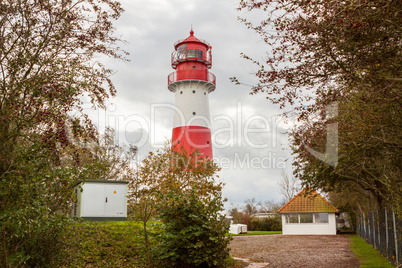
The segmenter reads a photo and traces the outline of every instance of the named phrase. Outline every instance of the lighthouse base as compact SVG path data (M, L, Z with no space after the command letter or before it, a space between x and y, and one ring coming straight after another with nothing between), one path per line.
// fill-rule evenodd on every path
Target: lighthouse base
M187 155L197 150L199 154L199 157L205 158L207 157L212 160L212 152L211 131L208 127L194 126L180 126L182 127L177 127L173 129L172 138L172 149L176 151L182 150L186 151Z

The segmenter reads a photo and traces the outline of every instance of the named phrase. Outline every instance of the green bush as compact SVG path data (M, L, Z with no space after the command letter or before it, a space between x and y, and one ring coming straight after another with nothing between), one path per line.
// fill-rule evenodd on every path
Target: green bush
M59 242L62 238L62 233L67 221L64 217L57 215L48 213L45 208L37 204L29 207L3 210L0 214L0 227L4 236L3 244L0 247L1 251L0 256L2 260L0 264L1 267L53 267L50 263L57 262L62 248Z
M64 228L68 225L69 218L66 215L68 194L62 194L63 183L68 183L67 170L60 168L52 170L48 168L42 163L37 167L31 165L27 160L28 156L19 157L19 173L14 174L12 173L4 175L0 182L0 267L52 267L51 263L56 261L62 248L60 242ZM38 162L45 161L39 147L33 146L21 149L23 153L31 154L39 153L35 157Z
M225 237L226 231L224 218L219 215L219 211L223 210L223 204L220 196L214 197L201 197L197 194L197 190L194 187L193 190L186 193L175 192L169 194L170 201L167 203L160 216L163 222L163 231L160 235L160 243L155 249L156 258L162 263L158 265L166 267L224 267L229 257L229 251L228 244L231 238Z
M276 217L265 218L259 219L255 218L251 219L251 220L248 226L248 230L253 231L282 231L282 225L281 220L279 216L274 216Z
M62 256L64 259L62 263L54 263L52 267L145 267L146 260L142 245L142 231L140 223L131 221L123 222L117 222L113 221L107 222L94 222L85 221L81 222L74 222L64 231L64 250Z

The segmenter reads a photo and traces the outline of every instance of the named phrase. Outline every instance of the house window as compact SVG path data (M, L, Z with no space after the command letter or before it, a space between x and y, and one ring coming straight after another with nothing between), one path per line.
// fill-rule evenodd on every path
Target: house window
M294 223L298 224L299 223L303 224L307 223L328 223L328 213L294 213L290 214L286 214L286 223Z
M300 222L298 220L298 214L287 214L286 217L286 223L296 223Z
M309 214L300 214L300 221L298 222L303 223L313 223L313 214L307 213Z
M328 223L328 213L315 213L314 216L315 223Z

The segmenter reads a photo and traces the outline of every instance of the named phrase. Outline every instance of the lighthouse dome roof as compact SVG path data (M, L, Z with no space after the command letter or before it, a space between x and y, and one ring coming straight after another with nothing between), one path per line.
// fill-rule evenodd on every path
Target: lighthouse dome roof
M185 39L180 40L175 43L174 46L175 49L182 44L187 43L199 43L205 45L207 49L211 46L210 45L207 41L199 39L194 36L194 32L191 28L190 35L190 36Z

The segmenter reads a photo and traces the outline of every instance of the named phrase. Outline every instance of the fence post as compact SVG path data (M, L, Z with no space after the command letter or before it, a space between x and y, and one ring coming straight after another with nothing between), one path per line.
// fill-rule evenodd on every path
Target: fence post
M377 223L378 239L378 248L381 253L381 239L380 228L381 220L379 214L379 210L377 210Z
M388 231L388 221L387 212L387 208L385 208L385 218L386 230L385 228L386 232L386 247L387 257L389 260L389 239L388 234L389 236Z
M376 249L377 248L376 237L375 223L374 216L374 212L372 212L372 223L373 229L372 227L373 233L373 245Z
M367 237L366 226L365 216L363 212L362 218L363 216L363 223L364 235L364 239L368 238Z
M396 222L395 218L395 214L394 209L392 209L393 217L394 234L395 246L396 265L398 266L399 262L398 246L397 235Z
M367 219L368 235L368 240L371 245L372 243L372 238L371 240L372 236L372 231L370 227L370 218L369 211L367 215Z
M362 224L360 223L362 223L360 219L360 213L358 217L356 217L356 230L360 237L361 237L362 231L361 226L362 228Z

